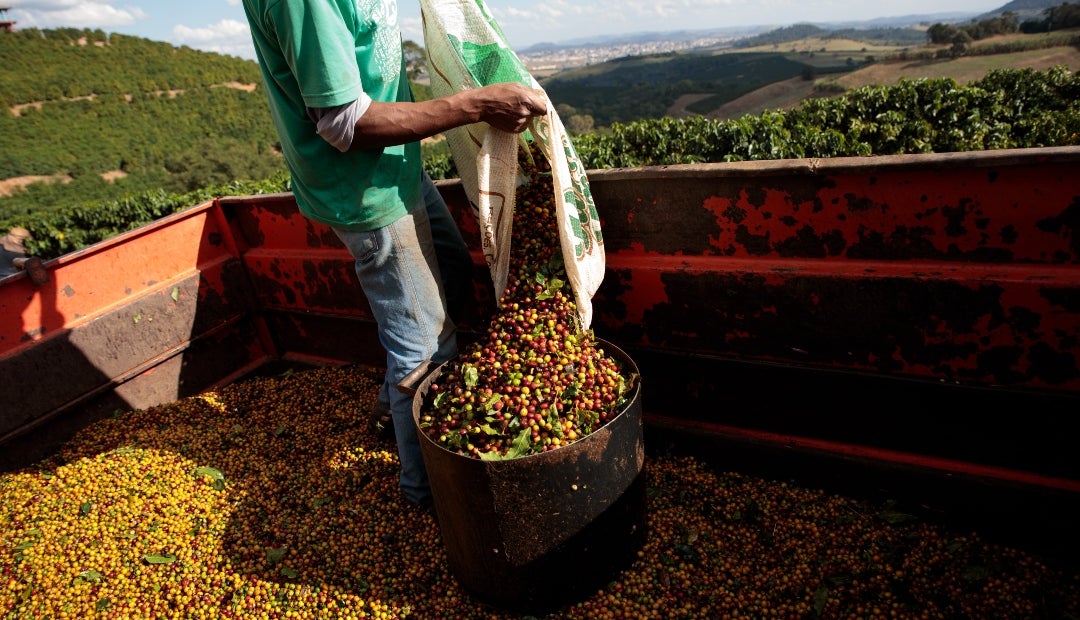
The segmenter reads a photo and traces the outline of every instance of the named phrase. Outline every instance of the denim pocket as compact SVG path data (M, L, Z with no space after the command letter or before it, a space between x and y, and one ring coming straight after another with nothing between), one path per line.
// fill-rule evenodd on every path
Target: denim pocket
M336 230L335 228L335 232L345 245L358 264L363 264L372 261L379 249L379 245L377 236L374 231L366 231L360 232Z

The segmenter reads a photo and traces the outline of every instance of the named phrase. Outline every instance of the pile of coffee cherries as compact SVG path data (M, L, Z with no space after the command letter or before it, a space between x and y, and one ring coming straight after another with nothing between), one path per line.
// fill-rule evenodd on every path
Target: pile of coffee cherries
M528 181L517 190L512 223L512 243L506 289L485 334L465 348L446 368L430 387L431 405L420 415L420 428L436 443L453 452L482 459L510 459L553 450L587 436L621 413L636 377L626 373L617 361L603 350L591 329L583 328L562 258L550 166L534 142L528 149L520 149L519 166Z

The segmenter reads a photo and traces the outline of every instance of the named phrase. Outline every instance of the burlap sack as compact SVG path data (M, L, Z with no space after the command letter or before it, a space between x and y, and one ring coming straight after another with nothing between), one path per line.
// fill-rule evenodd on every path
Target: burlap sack
M447 141L464 189L471 203L480 227L482 248L491 273L496 295L501 298L506 286L509 252L512 241L511 225L515 194L519 181L517 158L521 140L535 140L548 160L552 173L562 255L583 326L589 328L592 317L592 298L604 278L605 258L600 224L584 168L550 100L546 114L535 119L529 132L519 135L501 131L482 123L460 127L446 132ZM516 81L540 90L540 86L513 51L482 0L421 0L424 38L433 95L439 97L494 83Z

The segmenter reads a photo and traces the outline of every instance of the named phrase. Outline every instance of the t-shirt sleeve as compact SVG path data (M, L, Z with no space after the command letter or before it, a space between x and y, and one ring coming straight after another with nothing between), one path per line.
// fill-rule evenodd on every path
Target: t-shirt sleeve
M371 105L372 99L364 93L361 98L345 105L328 108L308 108L308 115L317 124L317 133L325 140L341 152L348 151L354 138L356 123Z
M306 108L318 108L339 106L360 98L363 88L357 62L353 36L347 20L356 19L355 15L342 14L337 3L322 0L281 0L270 9L280 49L298 84Z

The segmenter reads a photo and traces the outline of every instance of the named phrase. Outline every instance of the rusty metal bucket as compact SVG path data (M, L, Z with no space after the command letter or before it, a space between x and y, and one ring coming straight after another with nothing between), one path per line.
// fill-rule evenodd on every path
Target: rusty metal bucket
M597 591L634 560L646 534L643 434L640 379L636 382L629 405L612 420L586 437L554 451L502 461L485 461L452 453L428 438L417 424L423 411L430 407L429 387L442 374L443 366L437 367L419 385L414 396L413 413L433 493L434 504L451 571L460 584L478 601L510 611L538 614L553 610ZM627 373L638 374L637 366L621 349L601 340L603 350L620 362Z

